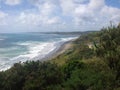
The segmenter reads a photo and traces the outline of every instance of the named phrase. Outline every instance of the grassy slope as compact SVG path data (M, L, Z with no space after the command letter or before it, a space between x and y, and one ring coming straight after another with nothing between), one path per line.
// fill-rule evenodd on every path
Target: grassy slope
M79 75L77 76L70 76L72 77L80 77L85 79L81 80L81 81L85 83L82 83L84 88L84 85L86 88L84 89L89 88L91 90L113 90L113 88L115 88L114 82L115 84L116 80L115 82L115 76L112 72L109 67L104 61L105 60L101 60L101 58L97 57L95 54L95 49L94 42L97 43L98 43L99 39L101 36L100 32L93 32L95 33L86 34L85 36L85 34L81 36L81 37L74 41L72 47L62 54L55 58L50 61L50 62L55 63L58 65L63 66L70 65L67 63L70 63L76 61L78 63L83 63L85 67L81 69L82 68L77 68L79 69L78 71L74 70L73 66L69 71L73 69L73 73L74 71L79 72ZM74 79L73 78L71 79L74 83L79 81L79 79L74 82ZM92 48L89 48L89 44L93 46ZM83 75L83 77L80 76ZM93 84L93 86L90 85ZM79 71L80 69L80 73ZM80 81L79 83L81 83Z
M71 43L72 44L70 48L60 55L50 61L50 62L55 63L59 65L62 65L66 63L66 61L76 59L76 60L87 59L85 60L92 58L94 55L94 53L92 49L90 49L88 45L91 44L93 44L93 41L97 41L98 36L96 34L97 32L93 33L88 34L90 35L86 34L85 34L81 36L76 40Z

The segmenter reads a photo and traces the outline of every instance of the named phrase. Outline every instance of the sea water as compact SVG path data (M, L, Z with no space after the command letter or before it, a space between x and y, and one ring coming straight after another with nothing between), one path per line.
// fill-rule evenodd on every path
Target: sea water
M21 33L17 34L19 33L16 33L12 34L0 34L0 70L5 70L11 67L14 63L23 62L31 60L43 60L41 59L46 57L44 56L46 56L55 50L63 44L63 43L76 38L76 35L66 35L60 34L44 33Z

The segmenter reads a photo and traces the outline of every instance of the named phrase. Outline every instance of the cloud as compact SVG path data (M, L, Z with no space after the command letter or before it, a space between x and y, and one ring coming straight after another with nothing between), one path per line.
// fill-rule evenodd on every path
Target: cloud
M89 2L85 3L80 3L74 2L77 0L69 0L63 1L65 0L60 0L61 2L61 6L63 13L63 14L71 16L73 19L73 23L75 23L77 25L89 26L90 29L91 26L95 26L95 24L99 26L97 27L101 27L106 25L111 21L118 23L116 22L120 22L120 9L114 7L108 6L105 4L105 0L89 0Z
M31 13L31 11L23 12L19 13L21 14L17 16L19 17L16 17L16 22L19 24L28 25L39 26L43 26L47 25L45 26L49 25L62 24L63 23L61 17L60 17L56 15L53 14L57 11L56 10L57 6L54 4L48 1L45 1L45 2L41 4L41 3L38 4L36 1L34 5L38 8L38 9L37 13ZM36 2L37 3L37 7L36 4Z
M42 26L40 25L44 26L47 25L45 26L49 25L62 24L62 22L60 18L60 17L55 16L50 18L44 15L39 14L35 15L37 14L31 14L22 12L19 16L19 17L16 18L16 23L24 25L28 25L37 26Z
M0 25L6 25L7 24L6 19L6 17L9 15L1 11L0 12Z
M63 14L63 15L72 16L74 13L74 11L76 7L76 2L75 4L74 0L69 0L63 1L65 0L60 0L60 4Z
M39 12L43 15L47 15L45 16L49 15L48 16L52 14L55 10L56 6L53 4L49 2L45 2L44 4L40 5L41 7L41 11Z
M110 6L107 6L105 0L27 0L27 4L26 2L25 4L27 8L27 5L31 7L26 10L25 12L24 8L16 13L18 14L12 15L8 12L8 15L2 12L1 14L0 12L0 20L9 25L14 26L18 26L18 25L22 27L35 27L39 26L40 27L42 26L51 28L56 25L61 26L58 28L62 28L63 30L64 26L66 30L69 29L81 30L96 29L96 30L104 26L107 26L111 20L112 21L116 24L116 23L120 22L120 9L115 7ZM23 1L21 0L4 0L6 4L11 5L17 5L21 3ZM14 12L15 11L10 11L10 12ZM6 18L7 15L7 20L5 20ZM28 5L29 4L31 5Z
M31 13L31 9L26 10L28 11L23 11L14 16L13 17L12 23L16 24L14 26L10 24L9 25L13 26L12 28L14 29L18 27L20 29L21 29L22 32L24 28L24 31L33 31L33 32L38 30L40 31L44 30L43 31L53 30L54 31L58 30L58 26L59 28L63 27L63 26L65 23L63 19L60 15L59 13L58 15L60 7L58 6L58 2L51 2L50 0L46 1L48 0L45 1L45 0L42 2L38 2L40 3L35 2L31 4L36 8L34 10L36 11L33 11L33 8ZM39 1L39 0L35 0L37 1ZM36 1L34 0L32 0L34 1ZM43 0L40 0L41 1Z
M5 0L5 4L10 5L17 5L21 3L21 0Z
M92 10L98 10L102 8L105 4L105 1L103 0L90 0L89 5L88 3L88 7Z

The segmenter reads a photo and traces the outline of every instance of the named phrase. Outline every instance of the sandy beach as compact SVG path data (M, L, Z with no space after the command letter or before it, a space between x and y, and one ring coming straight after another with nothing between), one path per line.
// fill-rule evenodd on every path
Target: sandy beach
M40 61L43 61L50 60L54 58L63 53L70 48L71 48L73 41L77 39L73 39L73 40L68 41L60 45L60 47L59 47L55 50L49 54L44 58Z

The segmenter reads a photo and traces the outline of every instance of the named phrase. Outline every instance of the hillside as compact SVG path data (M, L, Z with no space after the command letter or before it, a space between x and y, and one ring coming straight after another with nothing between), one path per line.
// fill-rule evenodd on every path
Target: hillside
M51 60L45 62L35 61L30 61L23 63L24 64L18 63L14 64L14 66L8 70L1 72L0 73L0 90L120 90L120 39L120 26L116 27L112 26L107 28L103 28L100 32L94 32L86 34L84 34L72 43L72 47L66 51L62 54Z

